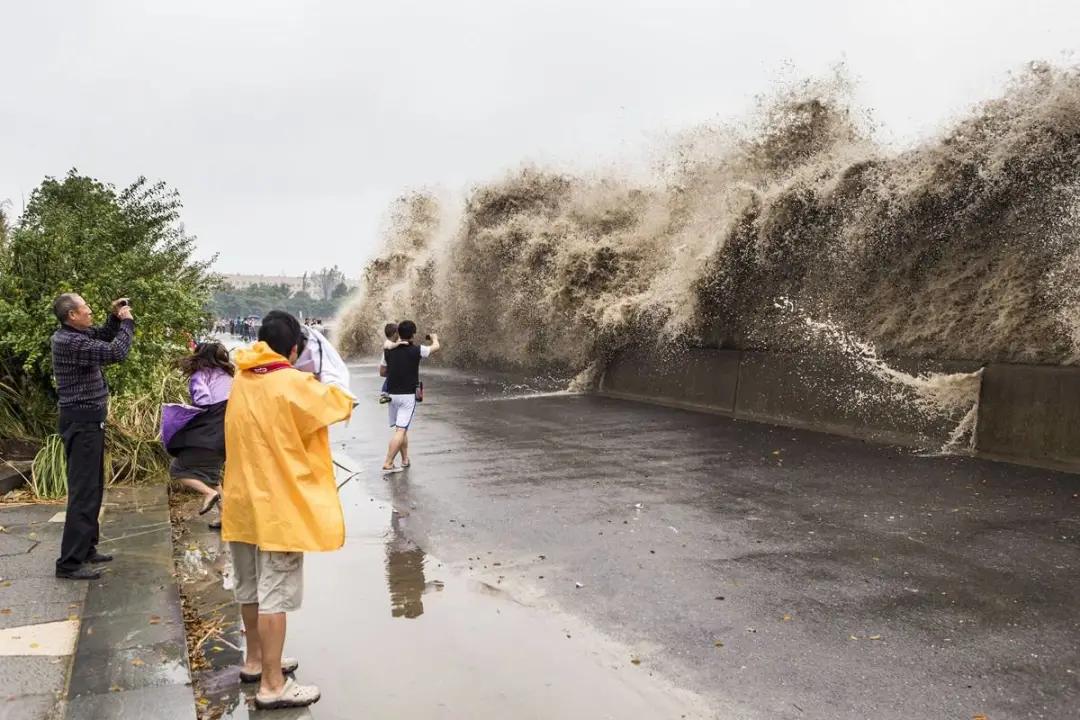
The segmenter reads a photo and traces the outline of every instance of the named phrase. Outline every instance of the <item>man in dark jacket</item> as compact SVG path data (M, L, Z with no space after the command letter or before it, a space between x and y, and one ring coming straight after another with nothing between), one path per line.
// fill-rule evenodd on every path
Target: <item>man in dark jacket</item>
M99 528L98 520L104 492L104 450L109 391L102 369L106 365L123 361L130 351L134 334L134 323L130 307L126 299L114 301L109 319L103 326L93 327L91 310L81 296L66 292L55 299L52 307L61 326L51 338L53 367L59 402L59 431L65 447L68 485L68 502L60 555L56 562L56 577L85 580L100 578L100 573L88 565L110 561L113 557L98 552Z

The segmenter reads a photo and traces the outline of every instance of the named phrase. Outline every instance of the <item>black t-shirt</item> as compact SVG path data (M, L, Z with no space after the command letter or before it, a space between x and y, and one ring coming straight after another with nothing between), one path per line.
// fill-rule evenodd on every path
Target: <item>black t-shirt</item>
M384 350L384 356L387 369L387 393L391 395L414 394L419 384L419 367L422 356L421 346L417 345L400 345L392 349Z

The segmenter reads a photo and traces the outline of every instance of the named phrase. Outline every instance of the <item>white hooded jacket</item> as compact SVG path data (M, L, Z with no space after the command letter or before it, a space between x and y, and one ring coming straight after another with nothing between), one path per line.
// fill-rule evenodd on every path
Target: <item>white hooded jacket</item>
M350 389L350 376L347 364L326 337L310 326L302 328L309 339L304 350L293 366L302 371L314 374L320 382L340 388L355 398Z

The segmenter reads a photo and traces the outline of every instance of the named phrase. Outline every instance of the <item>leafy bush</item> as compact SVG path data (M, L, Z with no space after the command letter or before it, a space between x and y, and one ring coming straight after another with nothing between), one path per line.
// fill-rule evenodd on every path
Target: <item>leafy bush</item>
M172 361L186 350L187 340L206 326L205 306L218 282L208 271L209 263L193 259L194 238L186 233L179 219L180 202L177 193L161 183L149 184L143 177L122 191L73 170L61 180L48 178L32 193L23 216L11 227L0 223L0 433L39 439L56 426L55 392L52 379L50 337L58 326L50 305L60 292L79 292L94 309L96 323L104 322L112 299L130 296L137 324L136 340L126 361L105 370L113 395L107 449L117 479L138 478L161 469L164 456L159 447L150 447L156 434L158 408L162 398L180 399L179 380L171 370ZM57 465L47 454L56 450L51 439L42 448L42 476Z

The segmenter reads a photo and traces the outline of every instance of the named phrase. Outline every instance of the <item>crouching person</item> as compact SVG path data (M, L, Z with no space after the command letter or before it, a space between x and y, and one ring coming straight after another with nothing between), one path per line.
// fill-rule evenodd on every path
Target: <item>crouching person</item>
M297 661L282 658L286 629L286 613L299 609L303 592L303 552L336 550L344 544L344 517L336 489L327 427L350 417L354 399L339 388L319 382L314 375L294 369L302 334L300 323L290 314L274 310L263 319L257 342L250 348L236 351L236 373L225 416L226 466L222 495L222 538L229 542L233 560L236 598L241 607L247 645L241 681L261 683L255 702L260 709L302 707L318 701L320 694L316 686L302 686L284 675L297 669Z

